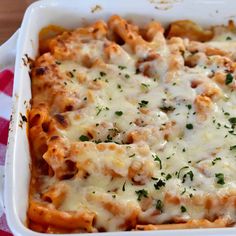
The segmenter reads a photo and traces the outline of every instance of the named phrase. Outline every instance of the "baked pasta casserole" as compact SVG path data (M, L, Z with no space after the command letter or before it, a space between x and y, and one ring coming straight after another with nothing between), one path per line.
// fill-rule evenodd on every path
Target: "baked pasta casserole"
M28 214L28 227L34 231L52 233L67 233L189 228L209 228L233 226L236 221L236 83L236 37L234 23L230 21L227 26L215 26L205 30L195 23L187 20L172 22L165 31L160 22L152 21L144 28L140 28L117 15L110 17L107 23L98 21L90 26L66 31L44 41L41 52L32 65L32 107L29 113L29 136L32 159L32 174L30 186Z

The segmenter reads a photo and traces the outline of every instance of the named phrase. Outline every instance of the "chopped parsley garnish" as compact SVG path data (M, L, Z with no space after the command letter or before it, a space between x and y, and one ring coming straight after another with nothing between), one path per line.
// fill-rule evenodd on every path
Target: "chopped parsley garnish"
M231 83L232 83L233 79L233 77L231 73L229 73L226 75L225 84L227 85Z
M166 184L163 180L159 179L154 185L155 189L158 190L162 187L164 187Z
M182 205L180 208L182 213L186 212L187 211L186 207Z
M235 125L236 123L236 117L232 117L227 120L233 125Z
M192 106L193 105L189 104L185 106L190 110L192 107Z
M181 171L185 169L189 168L189 166L185 166L181 168L177 173L177 176L179 179Z
M172 175L171 174L167 174L166 176L166 180L168 180L172 178Z
M114 113L118 116L122 116L123 114L123 112L121 111L117 111Z
M230 146L230 150L235 150L236 149L236 145L232 146Z
M102 71L100 72L100 76L103 76L101 77L106 76L106 73Z
M98 116L102 110L102 108L97 107L98 111L96 114L96 116Z
M138 196L137 200L140 201L141 201L142 196L143 197L148 198L148 192L146 190L143 189L139 190L135 191L135 192Z
M131 155L128 157L130 158L135 156L135 153Z
M129 74L125 74L125 78L128 79L130 78L130 75Z
M184 189L181 193L182 196L186 191L186 188L184 188Z
M142 101L138 103L140 107L140 108L145 107L147 106L149 102L144 100L140 100Z
M235 135L234 130L231 130L227 132L230 133L230 134L235 136L236 134Z
M224 174L222 173L216 173L215 176L217 179L217 184L224 185L225 184L224 179Z
M128 67L120 65L117 67L122 70L126 69Z
M193 130L193 126L190 122L189 124L186 124L186 128L191 130L192 128Z
M215 162L221 160L221 158L220 157L216 157L212 162L212 165L215 165L217 163Z
M155 177L151 177L152 180L157 180L159 179Z
M191 181L193 181L193 179L194 175L192 171L190 171L188 172L187 173L183 175L183 178L182 183L184 183L188 175Z
M106 110L108 111L110 109L107 107L101 107L97 106L96 109L98 110L96 114L97 117L101 112L101 111Z
M122 188L123 193L125 191L126 181L125 181L122 187Z
M153 155L154 161L158 161L160 166L160 169L162 169L162 162L160 158L156 155Z
M149 84L141 83L141 86L147 88L151 86Z
M58 61L54 62L58 65L61 65L61 62Z
M156 205L156 209L160 211L161 213L163 210L164 205L163 202L161 200L157 200Z
M228 41L233 39L229 36L227 36L226 39Z
M89 137L85 135L82 135L79 137L80 141L84 142L85 141L89 141Z
M224 113L225 116L229 116L231 114L227 112Z
M141 90L144 92L148 92L149 90L150 85L149 84L141 83Z

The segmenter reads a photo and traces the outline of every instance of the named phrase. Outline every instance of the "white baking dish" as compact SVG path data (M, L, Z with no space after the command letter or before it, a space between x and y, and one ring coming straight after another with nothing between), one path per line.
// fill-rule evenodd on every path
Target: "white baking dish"
M106 19L113 14L119 14L124 17L130 19L139 24L147 22L154 18L165 24L176 19L190 19L204 25L226 24L229 19L236 19L235 11L236 9L236 0L167 0L163 1L157 0L121 0L117 1L105 0L44 0L32 4L28 9L25 15L19 35L17 49L15 69L14 100L13 114L9 136L9 143L5 171L5 184L4 201L8 224L15 235L48 235L34 232L26 228L26 214L28 203L28 190L30 175L30 156L26 130L26 124L22 120L22 115L26 114L31 96L31 88L28 70L24 65L22 59L27 54L30 58L35 58L38 52L38 33L41 28L50 24L54 24L69 28L73 28L83 24L95 21L97 19ZM132 232L106 233L107 236L124 235L184 235L236 235L236 228L224 228L222 229L208 229L174 230L143 232ZM96 4L102 8L94 11ZM99 234L92 234L95 236Z

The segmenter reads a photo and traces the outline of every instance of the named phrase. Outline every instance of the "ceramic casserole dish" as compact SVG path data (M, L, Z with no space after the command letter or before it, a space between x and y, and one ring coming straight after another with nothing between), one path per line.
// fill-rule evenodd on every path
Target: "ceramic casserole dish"
M25 59L30 58L35 59L38 54L38 34L41 29L51 24L62 26L62 27L72 29L82 25L91 23L99 19L107 20L112 15L117 14L134 22L139 25L143 25L153 19L160 21L164 26L175 20L184 19L188 19L196 22L203 26L208 26L220 24L227 24L228 20L236 20L235 12L236 6L236 2L232 0L168 0L164 1L154 0L141 0L137 1L127 0L114 1L104 0L89 0L85 1L79 0L43 0L34 3L26 11L19 33L16 52L15 75L13 96L13 110L9 135L9 140L5 170L4 194L3 201L8 224L14 235L48 235L31 231L26 226L27 217L26 215L28 204L28 196L31 166L31 161L27 133L27 124L24 119L30 106L31 92L31 82L29 74L29 68L25 66ZM236 228L232 227L231 228L209 229L198 229L147 231L116 232L104 233L108 236L123 235L181 235L185 234L190 235L236 235ZM94 235L100 235L103 233L94 233Z

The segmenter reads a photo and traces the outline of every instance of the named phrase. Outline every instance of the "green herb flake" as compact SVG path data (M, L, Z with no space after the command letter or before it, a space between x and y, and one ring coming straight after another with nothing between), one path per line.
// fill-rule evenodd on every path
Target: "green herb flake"
M183 179L182 182L183 184L186 180L187 176L189 176L190 180L193 181L193 179L194 175L192 171L191 171L187 172L187 173L183 175Z
M166 184L163 180L159 179L154 185L155 189L158 190L162 187L164 187Z
M236 145L232 146L230 146L230 150L235 150L236 149Z
M151 177L152 180L157 180L159 179L155 177Z
M142 101L138 103L140 107L140 108L145 107L147 106L149 102L145 100L140 100Z
M117 67L121 70L123 70L127 68L128 67L120 65Z
M172 178L172 175L171 174L167 174L166 176L166 180L168 180Z
M96 114L97 117L100 113L101 113L102 109L103 108L97 107L96 107L98 110Z
M122 187L122 188L123 193L125 191L126 181L125 181Z
M102 107L97 106L96 108L97 110L96 116L98 116L101 112L106 110L107 111L110 109L108 107L104 107L100 106Z
M193 129L193 124L189 123L187 125L186 123L186 128L190 130Z
M161 212L163 212L163 209L164 205L162 201L161 200L157 200L156 205L156 209L160 211Z
M216 157L212 162L212 165L215 165L217 163L215 162L221 160L221 158L220 157Z
M184 188L184 190L179 194L183 195L186 191L186 188Z
M131 155L128 157L130 158L135 156L135 153Z
M158 161L159 163L160 169L162 169L162 162L160 158L156 155L153 155L154 161Z
M233 77L231 73L229 73L226 75L225 84L227 85L231 83L232 83L233 79Z
M149 84L141 83L141 87L144 87L147 88L151 86Z
M187 211L186 207L182 205L180 208L182 213L186 212Z
M185 166L181 168L177 173L177 176L179 179L181 171L185 169L188 169L189 167L190 166Z
M192 106L193 105L189 104L185 106L190 110L192 107Z
M125 78L128 79L130 78L130 75L129 74L125 74Z
M106 73L102 71L101 70L100 75L101 77L106 76Z
M235 125L236 123L236 117L232 117L227 120L233 125Z
M225 183L224 178L224 174L222 173L216 173L215 176L217 180L217 184L224 185Z
M118 116L122 116L123 114L123 112L121 111L117 111L114 113Z
M149 84L141 83L141 90L144 92L148 92L149 90L150 85Z
M89 137L85 135L81 135L79 138L80 141L84 142L85 141L89 141Z
M135 192L138 196L137 200L140 201L141 201L142 197L148 198L148 192L146 190L142 189L140 190L135 191Z
M233 39L229 36L227 36L226 39L228 41Z

